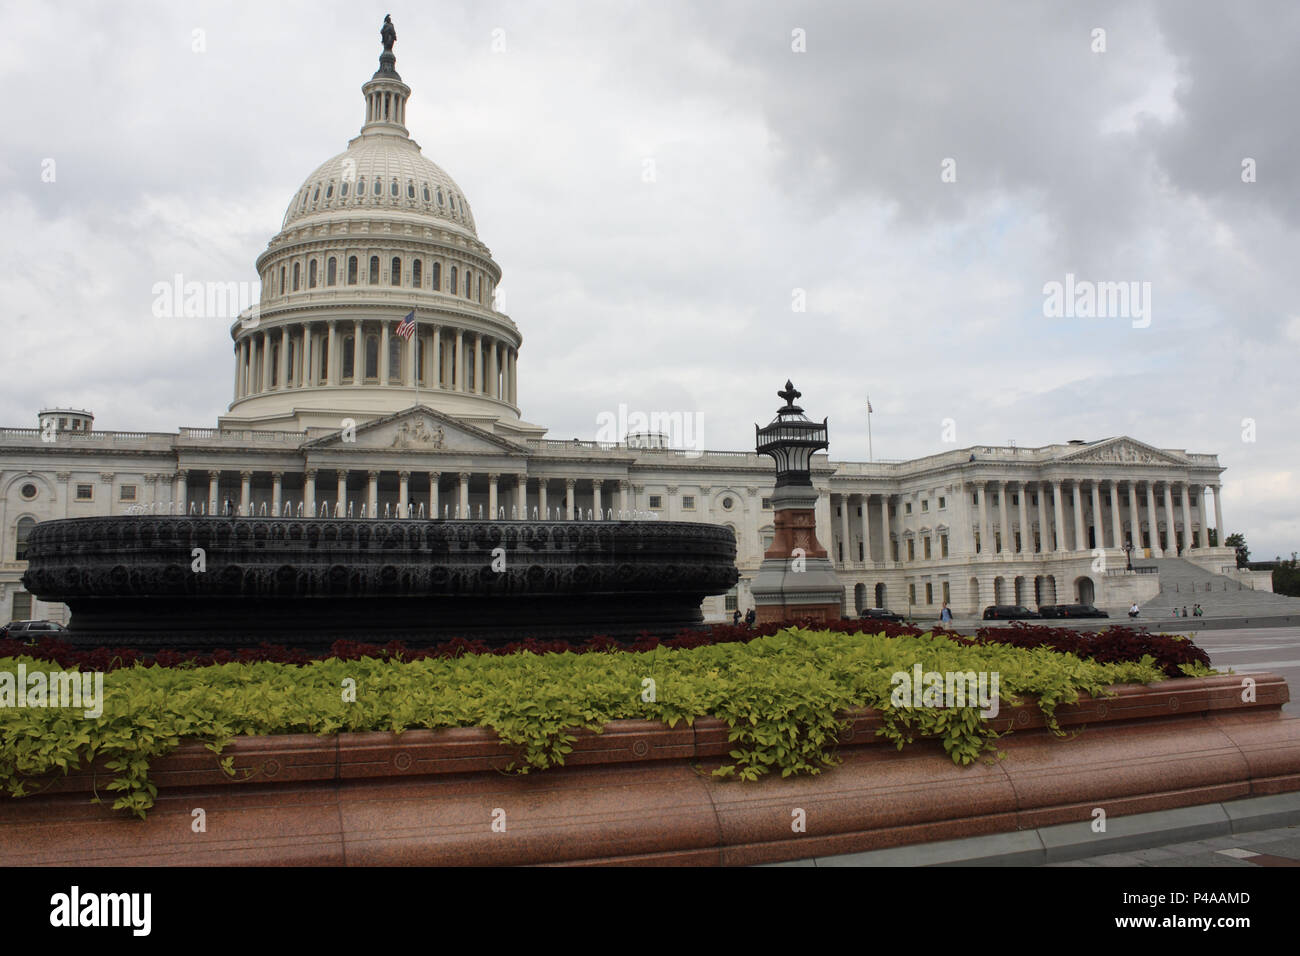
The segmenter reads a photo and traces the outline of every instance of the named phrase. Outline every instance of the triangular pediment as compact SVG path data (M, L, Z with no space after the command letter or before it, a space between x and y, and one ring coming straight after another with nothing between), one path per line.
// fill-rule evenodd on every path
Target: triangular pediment
M1121 436L1095 443L1063 456L1061 460L1074 463L1127 464L1162 464L1187 465L1187 459L1181 455L1151 446L1126 436Z
M312 449L344 449L352 451L441 452L449 453L526 454L526 448L485 430L421 405L357 426L353 429L344 428L308 442L304 447Z

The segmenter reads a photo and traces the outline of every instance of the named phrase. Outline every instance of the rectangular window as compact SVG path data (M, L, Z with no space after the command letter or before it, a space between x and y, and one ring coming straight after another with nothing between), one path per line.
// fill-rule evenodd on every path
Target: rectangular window
M940 496L938 500L938 507L941 511L946 508L946 497Z
M695 510L695 496L684 495L682 499L682 504L683 510L691 511Z
M929 512L929 501L930 500L926 499L921 501L921 508L922 512Z
M1017 507L1019 504L1019 495L1014 493L1011 497L1012 505Z
M32 613L32 594L20 591L13 594L12 605L11 619L15 621L24 620L30 620Z
M761 499L761 508L765 510L771 510L772 506L771 503L771 499L766 497Z
M949 552L948 535L945 534L940 536L941 557L946 558L949 556Z
M908 585L909 602L909 606L916 604L916 585L912 583Z
M950 584L947 580L941 582L942 586L942 599L945 604L950 603Z
M975 553L981 553L982 548L981 547L980 535L979 532L974 532L974 545Z
M93 484L78 484L76 487L76 500L81 501L89 501L93 500Z
M652 510L658 510L662 509L662 496L658 495L649 495L649 508Z
M923 539L924 547L924 558L928 560L931 558L931 538L927 537Z
M933 587L931 582L925 582L925 603L930 606L933 602Z
M909 538L907 542L907 547L908 561L915 561L915 539Z
M909 501L905 503L905 514L911 515L912 511L912 503Z
M732 611L736 610L738 605L737 594L734 590L725 595L724 608L727 611Z
M120 487L120 501L135 501L137 497L137 486L133 484L125 484Z

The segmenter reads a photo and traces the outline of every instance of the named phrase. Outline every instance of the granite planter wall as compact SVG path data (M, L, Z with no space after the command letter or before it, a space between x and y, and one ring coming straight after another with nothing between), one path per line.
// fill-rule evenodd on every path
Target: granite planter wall
M1116 688L1117 696L1058 707L1058 723L1075 734L1059 739L1046 730L1037 707L1006 708L996 723L1015 732L1001 741L1003 760L957 768L936 742L922 742L901 752L875 734L880 716L871 710L855 712L841 742L842 764L820 775L739 783L709 776L729 748L725 723L708 718L674 728L648 721L613 721L602 734L580 732L565 766L519 776L502 773L512 755L489 730L474 728L384 733L243 738L230 745L237 777L226 776L211 751L190 743L153 765L159 800L144 822L89 801L112 777L101 765L52 780L38 796L0 801L0 865L184 864L517 865L558 863L735 864L780 861L1087 820L1097 806L1113 816L1300 789L1300 721L1279 712L1289 698L1286 682L1274 675L1255 675L1256 701L1243 703L1241 677L1221 676ZM202 808L207 831L193 832L194 810ZM804 833L792 827L799 810L807 824Z

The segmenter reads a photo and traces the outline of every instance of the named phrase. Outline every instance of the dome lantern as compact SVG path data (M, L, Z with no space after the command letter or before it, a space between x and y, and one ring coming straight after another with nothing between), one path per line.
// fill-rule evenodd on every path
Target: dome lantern
M381 38L384 49L380 56L379 68L369 81L363 85L362 90L366 105L365 123L361 130L362 135L376 133L409 137L405 124L405 107L411 92L395 69L395 56L391 50L397 38L390 16L386 15L381 32Z

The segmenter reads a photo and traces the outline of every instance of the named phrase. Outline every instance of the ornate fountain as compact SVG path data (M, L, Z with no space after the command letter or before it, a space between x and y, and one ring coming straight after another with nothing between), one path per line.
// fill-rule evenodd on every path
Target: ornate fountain
M585 639L597 633L624 640L644 631L664 636L702 623L701 600L725 592L737 583L735 538L731 529L707 524L654 521L524 521L144 516L63 519L41 523L30 533L24 586L42 600L66 603L72 611L69 640L78 644L182 649L251 646L263 642L322 649L341 639L381 643L398 640L413 646L462 637L500 644L523 639Z

